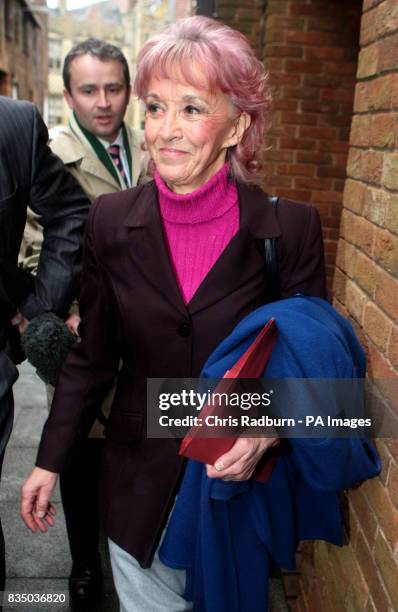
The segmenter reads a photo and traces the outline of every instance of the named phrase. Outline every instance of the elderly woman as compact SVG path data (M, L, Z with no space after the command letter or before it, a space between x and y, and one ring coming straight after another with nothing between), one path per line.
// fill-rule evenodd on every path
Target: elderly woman
M299 294L325 297L325 279L321 230L318 213L314 208L284 199L279 200L276 214L265 193L252 183L258 174L269 105L265 71L242 34L206 17L192 17L173 24L146 42L138 57L135 91L145 105L145 139L154 169L154 180L133 189L99 198L91 209L88 225L80 302L82 339L70 352L60 375L51 412L43 432L36 466L23 488L22 516L31 530L44 530L54 522L54 510L49 499L75 434L104 398L117 375L117 389L106 432L106 447L103 465L103 524L109 539L114 576L123 611L172 611L192 609L181 595L184 589L184 572L163 566L157 555L158 544L177 494L184 466L176 439L148 439L145 434L146 382L149 377L197 377L209 355L243 317L263 303L267 285L263 240L276 237L281 298ZM230 480L248 480L260 458L275 439L238 439L232 449L207 469L209 477ZM124 363L118 374L119 359Z

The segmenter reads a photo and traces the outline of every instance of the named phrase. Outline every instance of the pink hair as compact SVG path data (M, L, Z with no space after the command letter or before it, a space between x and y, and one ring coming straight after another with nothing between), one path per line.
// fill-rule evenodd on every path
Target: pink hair
M238 113L245 112L251 117L251 123L239 144L228 151L228 158L235 178L248 182L256 176L261 166L261 153L270 105L270 96L267 84L267 76L263 64L257 59L246 38L239 32L212 19L202 16L195 16L180 20L168 26L149 39L138 54L134 91L141 100L146 96L148 83L152 77L168 78L172 75L180 74L187 83L199 88L203 87L203 78L199 81L192 69L192 63L198 64L210 90L214 91L218 89L229 95Z

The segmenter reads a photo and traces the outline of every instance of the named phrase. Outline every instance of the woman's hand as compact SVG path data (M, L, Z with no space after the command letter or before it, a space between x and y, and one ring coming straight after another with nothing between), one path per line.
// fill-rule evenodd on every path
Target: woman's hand
M220 457L213 466L209 465L206 466L208 478L220 478L226 481L240 481L247 480L251 477L258 462L266 450L278 444L280 440L279 438L252 438L242 437L237 439L233 447L226 453Z
M50 471L35 467L27 479L22 486L21 507L21 516L27 526L32 532L36 532L38 527L41 532L46 532L49 526L53 526L55 522L54 518L56 511L55 507L51 504L50 499L56 484L58 475Z
M81 320L79 315L77 314L71 314L65 321L65 323L69 330L77 337L79 336L78 329L79 324Z

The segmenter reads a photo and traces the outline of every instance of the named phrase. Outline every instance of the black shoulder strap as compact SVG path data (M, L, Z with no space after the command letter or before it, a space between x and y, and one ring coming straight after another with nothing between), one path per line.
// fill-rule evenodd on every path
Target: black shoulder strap
M265 304L280 299L280 284L277 251L277 238L266 238L263 243L263 247L265 263L265 277L266 281L265 288ZM279 197L275 196L267 196L267 204L273 207L274 213L276 216Z

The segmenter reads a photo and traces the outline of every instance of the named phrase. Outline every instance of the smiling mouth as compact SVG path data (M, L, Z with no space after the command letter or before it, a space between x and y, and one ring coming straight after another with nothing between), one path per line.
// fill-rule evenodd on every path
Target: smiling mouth
M165 156L176 157L182 156L187 154L187 151L171 148L161 148L159 151L160 154Z

